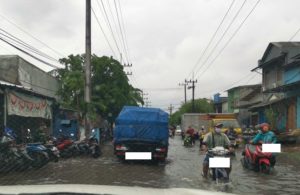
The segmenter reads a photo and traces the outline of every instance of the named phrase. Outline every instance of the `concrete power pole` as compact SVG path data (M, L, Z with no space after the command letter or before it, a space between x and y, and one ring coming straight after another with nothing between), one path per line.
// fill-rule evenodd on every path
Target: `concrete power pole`
M187 97L186 90L187 86L187 82L186 79L184 83L179 83L179 86L184 86L184 99L185 97L184 102L186 105Z
M144 102L144 105L142 105L143 108L145 104L146 108L147 106L146 102L150 99L148 97L144 97L148 95L148 93L144 93L142 90L141 96L142 94L142 98Z
M87 104L91 102L91 0L86 0L86 42L85 61L85 86L84 95L85 103ZM86 130L85 134L87 135L89 134L89 130L88 132L89 127L87 118L88 108L87 109L85 115L85 130Z
M189 86L188 89L192 89L192 111L194 114L195 110L195 102L194 104L195 96L194 98L195 94L195 83L197 83L197 80L191 80L189 81L185 81L188 83L192 83L192 86Z
M169 107L168 106L169 114L170 118L171 117L173 109L174 109L174 107L171 103Z

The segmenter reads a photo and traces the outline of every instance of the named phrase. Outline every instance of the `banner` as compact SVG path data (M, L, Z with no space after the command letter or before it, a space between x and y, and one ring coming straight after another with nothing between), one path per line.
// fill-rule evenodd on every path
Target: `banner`
M26 117L39 117L43 118L50 119L52 118L51 107L52 102L45 99L16 92L9 91L7 94L7 107L8 115L16 115Z

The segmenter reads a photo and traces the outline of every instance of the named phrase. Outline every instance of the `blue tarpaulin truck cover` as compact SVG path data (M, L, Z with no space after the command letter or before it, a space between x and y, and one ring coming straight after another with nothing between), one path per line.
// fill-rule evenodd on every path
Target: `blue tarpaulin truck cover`
M168 114L162 110L157 108L147 108L141 107L125 106L120 113L116 120L116 124L114 134L114 139L115 143L133 140L137 141L141 141L158 142L167 145L169 136L168 129Z

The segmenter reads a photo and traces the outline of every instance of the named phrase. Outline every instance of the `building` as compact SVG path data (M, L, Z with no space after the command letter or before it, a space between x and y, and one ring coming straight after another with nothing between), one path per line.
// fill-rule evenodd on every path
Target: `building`
M226 113L228 112L227 105L227 97L222 97L221 98L220 93L218 93L214 95L214 97L213 101L215 113Z
M263 101L259 104L253 106L250 110L258 113L259 117L258 116L259 123L266 122L271 123L272 127L279 132L286 131L291 129L300 128L300 56L300 42L271 42L264 53L262 58L259 62L257 67L252 70L253 71L262 70L262 83Z
M227 90L228 94L228 112L231 113L237 113L238 115L238 120L240 124L248 126L253 124L251 114L248 110L249 107L258 103L262 102L261 88L261 84L257 84L255 85L246 85L234 87L230 89Z
M56 104L56 100L58 99L57 92L59 85L58 81L53 77L20 57L16 55L5 55L0 57L0 100L0 128L8 127L14 130L18 136L18 141L24 141L24 136L29 128L33 132L42 126L46 128L45 131L48 135L52 132L53 118L53 109Z

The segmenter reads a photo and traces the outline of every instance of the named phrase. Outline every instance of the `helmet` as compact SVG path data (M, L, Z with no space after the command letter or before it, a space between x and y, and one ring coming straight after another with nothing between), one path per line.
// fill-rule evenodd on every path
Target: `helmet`
M260 127L263 128L265 126L269 127L271 126L267 123L264 123L260 124Z
M215 127L222 128L223 126L223 124L221 123L217 123L215 126Z

